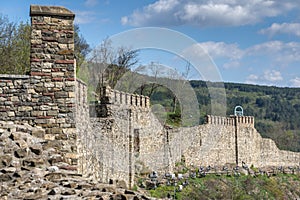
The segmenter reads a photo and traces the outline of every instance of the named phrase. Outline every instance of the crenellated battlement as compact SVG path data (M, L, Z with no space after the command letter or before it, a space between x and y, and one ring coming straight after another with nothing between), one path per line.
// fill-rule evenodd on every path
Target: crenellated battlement
M254 127L254 117L252 116L230 116L230 117L235 119L236 121L236 123L241 124L252 124Z
M219 125L229 126L244 125L252 125L254 128L254 117L252 116L235 116L225 117L219 116L207 115L206 118L206 124Z
M106 87L102 87L100 91L100 98L101 104L105 104L124 105L133 106L137 107L146 108L150 108L150 98L146 96L129 93L124 92L116 90L113 89L108 86L104 86Z

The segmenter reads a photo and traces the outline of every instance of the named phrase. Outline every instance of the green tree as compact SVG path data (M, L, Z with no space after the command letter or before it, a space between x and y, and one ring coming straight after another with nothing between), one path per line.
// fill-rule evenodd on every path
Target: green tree
M21 22L18 26L17 24L9 21L7 17L0 16L0 73L5 74L9 73L10 74L24 74L29 71L30 64L30 27L28 23Z
M101 44L92 51L89 65L90 77L92 81L98 80L102 83L103 79L109 86L114 87L120 79L125 73L130 71L138 62L138 51L129 49L125 47L121 47L115 48L113 47L111 42L109 39L105 39Z
M76 60L77 67L77 71L79 70L82 65L86 60L86 58L88 54L91 50L90 46L89 45L86 41L84 37L80 34L80 30L79 25L75 24L74 27L74 48Z
M18 23L10 22L6 16L0 15L0 74L27 74L30 70L30 42L31 28L29 22L22 22ZM75 56L77 60L77 69L79 69L85 60L87 55L90 51L90 47L84 38L80 33L79 25L74 25L74 40Z

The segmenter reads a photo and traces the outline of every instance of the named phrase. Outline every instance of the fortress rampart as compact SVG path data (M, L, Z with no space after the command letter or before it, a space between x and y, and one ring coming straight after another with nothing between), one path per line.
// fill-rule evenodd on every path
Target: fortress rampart
M199 166L221 166L229 164L238 165L245 161L248 165L261 166L292 166L299 165L300 159L300 153L279 150L271 139L263 139L254 127L254 117L248 116L232 116L228 117L208 116L205 124L193 127L184 127L175 129L165 128L151 111L149 97L133 94L129 94L106 87L101 87L99 102L92 107L88 101L87 84L75 77L74 44L74 33L73 26L74 14L65 8L48 6L31 6L30 13L32 26L31 41L31 70L29 76L7 75L0 75L0 120L12 122L16 124L26 123L31 126L42 127L43 130L41 136L45 141L43 148L54 150L53 157L48 164L60 166L86 176L92 177L103 182L122 180L131 188L134 184L135 174L147 173L153 170L167 172L172 171L176 163L185 160L186 165Z

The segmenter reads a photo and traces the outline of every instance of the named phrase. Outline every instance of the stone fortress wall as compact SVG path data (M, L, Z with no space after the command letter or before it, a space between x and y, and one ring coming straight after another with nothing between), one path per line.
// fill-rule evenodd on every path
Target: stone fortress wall
M147 173L153 170L164 172L171 172L176 163L184 160L187 165L196 166L221 166L229 164L241 165L242 161L249 165L260 166L298 166L300 161L300 153L279 150L271 139L263 139L254 127L254 118L246 116L239 117L233 116L227 117L207 116L206 124L198 126L173 129L163 126L151 111L149 98L144 96L125 93L106 87L101 88L100 102L94 105L90 105L87 99L87 84L75 77L75 70L73 28L74 14L65 8L49 6L37 6L33 5L30 9L30 13L32 25L31 46L31 71L29 76L7 75L0 75L0 119L18 124L26 123L32 126L42 127L44 131L42 136L45 141L45 148L49 147L56 157L51 162L52 165L64 165L65 169L75 170L79 173L103 182L122 180L131 188L134 184L134 178L136 173Z
M207 116L205 124L193 127L169 128L162 125L151 111L149 104L129 103L116 99L114 95L123 93L109 88L104 86L99 107L100 115L92 117L88 123L92 128L85 132L86 135L93 134L88 138L95 137L92 143L92 148L95 152L91 154L98 161L84 166L92 166L96 163L95 173L98 179L108 183L110 179L114 180L121 179L126 180L127 184L132 185L134 174L156 171L163 172L170 172L178 162L184 161L187 166L230 166L241 165L243 161L249 166L261 167L278 166L288 167L293 166L298 166L300 161L300 153L279 150L271 139L262 138L254 127L255 121L253 116L232 116L228 117L214 116ZM87 140L87 143L91 144L91 140ZM131 100L130 94L126 94ZM88 168L83 171L90 171ZM81 158L87 158L85 155ZM139 97L136 99L144 99Z

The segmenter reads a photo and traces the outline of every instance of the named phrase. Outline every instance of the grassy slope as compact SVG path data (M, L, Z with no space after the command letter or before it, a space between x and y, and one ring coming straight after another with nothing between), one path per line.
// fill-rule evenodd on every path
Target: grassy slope
M269 178L266 176L260 176L254 177L243 175L239 177L228 177L224 175L223 176L209 175L203 178L189 179L189 185L180 192L176 192L176 198L185 200L198 199L196 200L205 199L295 199L300 197L300 175L280 174ZM154 190L149 191L152 196L158 198L164 198L168 196L168 193L174 196L174 186L161 186Z

